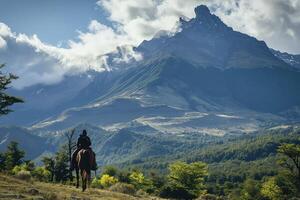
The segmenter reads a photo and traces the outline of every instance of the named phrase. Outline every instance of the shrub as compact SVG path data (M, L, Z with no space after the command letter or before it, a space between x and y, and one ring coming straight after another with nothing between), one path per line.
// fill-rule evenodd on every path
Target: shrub
M51 173L46 169L44 168L46 167L36 167L32 172L32 176L39 180L40 181L46 181L50 179Z
M29 162L19 165L14 166L12 170L11 169L12 174L17 175L15 174L19 174L17 173L21 171L26 171L30 172L34 170L34 164L32 162Z
M143 174L144 173L142 173L138 171L133 171L130 175L129 177L130 183L134 185L136 187L134 188L140 189L144 188L147 185L149 185L148 180L146 180Z
M14 167L11 171L13 175L17 175L21 170L22 172L22 167L19 165L18 165Z
M116 183L116 184L111 186L109 189L110 191L122 193L130 195L134 195L136 193L136 189L135 188L132 184L122 183Z
M118 171L116 178L117 177L119 181L119 182L128 183L130 183L130 177L129 179L130 173L131 172L125 171Z
M116 168L113 166L106 166L103 171L103 174L106 174L110 176L116 176L118 171L117 168Z
M176 187L168 185L164 186L163 186L160 192L159 196L163 198L180 199L194 199L198 197L194 194L190 192L184 188Z
M95 177L92 181L91 183L91 187L96 188L102 188L102 186L100 182L100 180Z
M100 181L100 184L105 188L107 188L117 183L118 181L119 180L115 178L115 177L107 175L108 174L106 174L102 175L102 176L99 181Z
M17 173L15 176L17 178L22 180L29 181L31 179L31 175L29 171L22 170L18 172Z

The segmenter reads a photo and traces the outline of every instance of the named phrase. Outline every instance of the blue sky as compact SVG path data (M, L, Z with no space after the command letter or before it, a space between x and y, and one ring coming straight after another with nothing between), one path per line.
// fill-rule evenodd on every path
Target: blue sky
M76 39L77 35L78 35L77 30L83 31L87 31L87 27L91 20L96 19L102 23L106 24L110 23L106 19L107 15L103 9L96 5L97 0L0 0L0 21L10 26L13 31L19 33L24 33L28 35L37 34L42 41L48 43L55 45L64 41L67 41L71 39Z

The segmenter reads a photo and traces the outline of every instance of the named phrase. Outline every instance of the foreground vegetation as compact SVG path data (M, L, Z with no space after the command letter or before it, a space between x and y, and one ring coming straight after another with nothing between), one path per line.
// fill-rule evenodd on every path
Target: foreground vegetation
M136 197L157 196L163 198L186 199L209 199L280 200L300 198L300 134L299 129L293 128L289 129L279 129L269 130L249 136L245 136L222 143L218 143L201 148L179 153L177 152L172 155L161 158L147 158L137 163L126 163L127 167L107 166L101 169L101 173L93 178L91 186L95 189L89 191L106 191L122 193ZM42 166L36 166L30 161L23 160L25 152L19 149L17 143L12 142L5 153L0 154L0 171L20 179L35 181L69 185L73 185L73 178L69 173L69 165L68 148L63 147L52 157L44 157Z
M78 200L94 200L98 199L109 200L130 200L141 199L150 200L159 199L154 197L144 196L134 196L105 190L93 189L89 189L86 193L82 193L81 190L75 188L74 186L58 184L41 182L36 181L32 180L30 181L26 179L24 180L10 176L5 175L0 173L0 199L12 200L13 199L48 200L67 200L71 199Z

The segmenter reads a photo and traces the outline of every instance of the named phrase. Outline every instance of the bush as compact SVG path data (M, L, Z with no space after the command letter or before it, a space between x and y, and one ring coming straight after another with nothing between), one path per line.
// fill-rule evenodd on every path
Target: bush
M116 176L118 171L117 168L116 168L113 166L106 166L104 169L102 174L106 174L110 176Z
M194 199L198 197L194 194L190 192L184 188L175 188L174 186L166 185L161 190L159 196L163 198L180 199Z
M18 165L14 167L11 171L13 175L17 175L21 170L22 172L22 167L19 165ZM25 170L24 169L24 171L25 171Z
M95 177L92 181L91 183L91 187L94 188L100 188L98 189L103 188L100 182L100 180Z
M122 183L116 183L116 184L111 186L109 189L110 191L122 193L130 195L134 195L136 193L136 189L135 188L132 184Z
M146 181L144 176L143 173L142 173L138 171L133 171L130 175L129 177L130 183L134 185L136 189L142 189L145 185Z
M105 188L107 188L117 183L118 181L118 179L117 179L112 176L110 176L106 174L102 175L102 176L99 181L100 181L100 184Z
M12 170L11 169L12 174L16 175L17 174L21 171L25 171L32 172L34 169L34 164L32 162L29 162L19 165L14 166Z
M129 179L130 173L131 172L125 171L118 171L117 176L117 177L120 183L121 182L126 183L130 183L130 177Z
M44 168L46 167L36 167L32 172L32 176L40 181L46 181L50 179L51 173L46 169Z
M31 175L29 171L22 170L18 172L17 173L15 176L17 178L22 180L29 181L31 179Z

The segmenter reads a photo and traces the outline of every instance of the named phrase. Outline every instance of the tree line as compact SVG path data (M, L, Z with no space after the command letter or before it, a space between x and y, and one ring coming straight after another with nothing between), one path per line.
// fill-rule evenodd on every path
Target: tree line
M136 168L123 170L113 166L107 166L102 169L100 174L93 179L92 183L92 187L131 194L132 195L137 192L160 196L164 198L183 199L193 199L197 198L204 199L219 199L270 200L290 199L296 197L300 197L300 144L288 144L284 143L279 146L277 150L278 153L277 164L280 168L280 172L263 178L262 180L258 180L248 177L239 185L234 185L238 180L227 181L226 189L231 191L226 196L210 189L211 183L208 165L203 162L193 162L189 163L181 161L177 161L168 165L168 173L164 175L153 172L146 173L141 170ZM7 147L6 151L0 154L0 171L14 176L21 179L27 180L31 179L39 181L68 184L73 184L69 174L69 162L68 149L65 145L51 157L44 157L42 160L42 165L36 166L31 160L24 160L25 152L20 149L17 142L11 142ZM219 184L215 182L215 186Z

